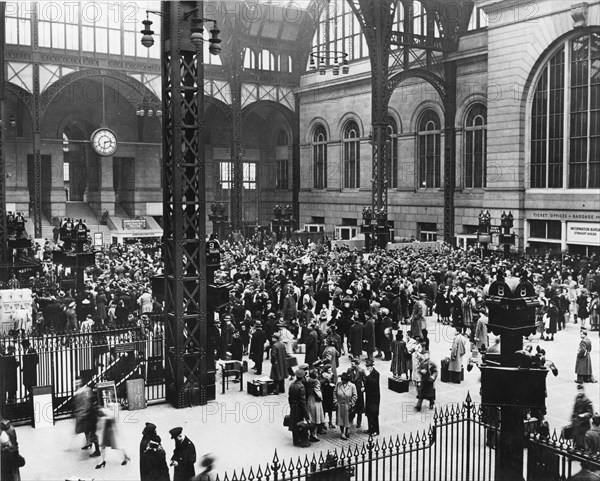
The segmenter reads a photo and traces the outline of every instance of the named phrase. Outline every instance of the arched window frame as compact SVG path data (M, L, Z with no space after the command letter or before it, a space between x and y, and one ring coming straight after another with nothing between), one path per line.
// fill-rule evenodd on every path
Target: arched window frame
M486 173L487 165L486 161L487 129L487 111L486 106L480 103L476 103L470 107L465 118L464 133L464 187L469 189L486 188Z
M440 188L441 184L441 177L440 173L441 169L441 126L440 119L437 113L431 109L427 109L421 115L417 126L417 139L418 143L417 148L418 164L417 168L418 176L418 188Z
M348 189L356 189L360 188L360 130L357 122L353 120L349 120L344 125L342 142L343 148L343 188Z
M399 132L396 121L393 117L389 116L387 117L386 138L386 178L388 182L388 188L392 188L394 189L398 188L398 136Z
M600 31L581 33L564 41L549 57L540 68L534 85L531 106L529 166L530 188L596 189L600 188Z
M315 127L313 132L312 141L313 169L313 189L327 189L327 133L325 127L320 124Z
M246 47L244 55L244 68L251 69L256 69L257 67L256 57L255 52L251 49Z

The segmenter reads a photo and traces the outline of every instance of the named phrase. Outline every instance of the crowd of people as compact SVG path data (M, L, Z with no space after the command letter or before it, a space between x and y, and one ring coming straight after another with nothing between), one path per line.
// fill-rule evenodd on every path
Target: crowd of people
M263 361L270 358L270 375L279 393L285 392L285 381L289 378L288 397L291 409L288 425L295 445L304 446L319 440L318 435L334 427L334 419L343 439L348 439L352 426L361 427L363 413L368 423L367 432L375 437L379 432L379 373L373 364L375 359L387 360L392 378L415 383L418 393L417 411L427 400L431 409L435 402L435 380L447 370L450 382L461 383L465 355L498 351L497 337L490 346L485 300L490 284L498 275L526 278L534 284L539 300L535 320L540 340L552 342L568 322L582 326L575 371L578 383L595 382L588 331L599 330L600 263L598 256L522 257L506 260L494 255L482 260L478 252L452 249L446 245L439 250L404 249L368 252L332 247L326 242L301 243L235 239L222 242L221 265L214 278L231 285L229 303L208 326L210 348L216 360L241 360L247 355L256 374L262 374ZM14 333L16 338L51 332L83 332L138 325L160 335L165 330L159 315L163 308L151 291L151 278L162 273L163 263L159 244L134 244L100 250L95 267L86 269L82 292L60 289L56 280L66 273L51 261L51 247L44 248L44 271L29 280L35 292L31 327ZM425 316L434 316L438 322L453 326L456 333L448 359L442 362L441 370L430 360ZM100 452L101 443L88 434L86 447L94 447L93 455ZM340 357L350 356L351 368L338 373ZM300 345L305 349L304 365L295 366ZM161 451L149 441L142 450Z

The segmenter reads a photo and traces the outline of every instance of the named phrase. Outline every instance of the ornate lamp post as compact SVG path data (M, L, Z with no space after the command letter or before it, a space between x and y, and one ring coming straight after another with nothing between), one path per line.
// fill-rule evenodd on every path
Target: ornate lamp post
M372 222L373 218L373 212L371 207L363 207L362 216L363 220L363 224L361 227L361 231L365 236L365 250L370 251L371 249L371 245L373 230L373 226Z
M284 215L282 207L278 204L273 207L273 215L274 217L272 221L273 226L276 236L276 241L280 241L282 237L282 233L281 231L283 224L283 217Z
M285 227L286 237L287 241L291 239L292 230L295 220L293 216L293 210L292 206L288 204L284 210L284 218L283 222Z
M510 232L514 224L514 219L513 215L511 211L507 214L504 210L501 217L501 225L502 231L500 237L500 243L503 244L504 254L504 258L507 259L510 257L510 246L515 244L515 234Z
M478 217L479 221L478 240L482 247L482 258L486 257L488 253L487 249L488 245L491 241L491 235L490 231L491 221L491 216L489 210L484 212L482 209Z

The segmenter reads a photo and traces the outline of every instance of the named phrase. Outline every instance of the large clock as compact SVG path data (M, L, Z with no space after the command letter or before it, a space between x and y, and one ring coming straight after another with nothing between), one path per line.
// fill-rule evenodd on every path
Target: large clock
M99 155L104 156L110 156L114 154L117 148L117 139L115 133L111 130L107 128L100 128L92 133L90 140L93 148Z

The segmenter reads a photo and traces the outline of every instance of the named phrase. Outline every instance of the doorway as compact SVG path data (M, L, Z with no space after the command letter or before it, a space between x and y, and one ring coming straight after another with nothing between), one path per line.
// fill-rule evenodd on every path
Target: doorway
M135 159L131 157L113 157L113 182L115 193L115 202L124 210L127 215L133 216L135 211L134 207L135 179Z

